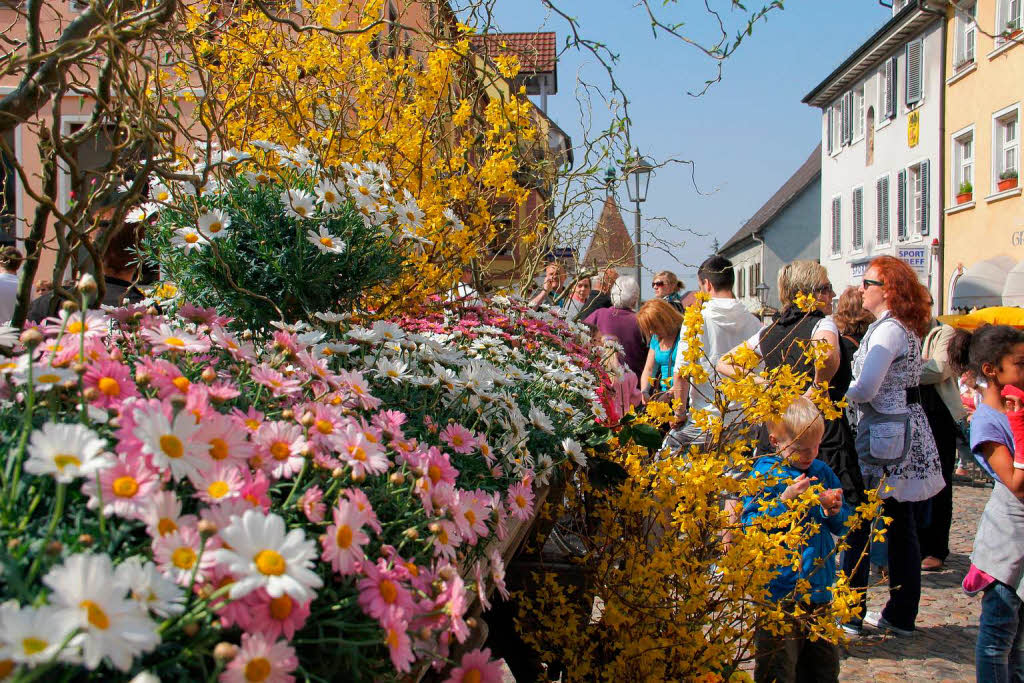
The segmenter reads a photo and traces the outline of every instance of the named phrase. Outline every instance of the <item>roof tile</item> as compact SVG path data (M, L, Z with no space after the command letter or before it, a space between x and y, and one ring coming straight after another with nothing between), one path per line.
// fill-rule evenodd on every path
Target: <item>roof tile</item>
M507 53L519 57L522 73L529 74L555 71L557 63L556 33L552 32L537 32L535 33L497 33L472 36L471 43L473 47L489 56L499 56Z

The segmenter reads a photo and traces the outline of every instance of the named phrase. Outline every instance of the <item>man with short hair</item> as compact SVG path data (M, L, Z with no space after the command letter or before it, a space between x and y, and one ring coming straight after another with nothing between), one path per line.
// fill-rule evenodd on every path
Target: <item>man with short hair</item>
M556 305L558 296L560 295L566 279L566 272L564 267L560 264L556 262L551 262L546 265L544 270L545 274L541 290L529 301L529 305L533 307L538 307L543 304L552 305Z
M702 333L703 357L700 362L707 372L710 381L697 385L691 385L687 379L680 378L679 374L684 362L687 332L685 324L680 332L679 350L676 355L675 378L672 391L674 399L679 399L681 404L676 413L676 427L668 438L673 446L679 447L687 445L701 438L703 434L688 417L692 411L707 409L714 410L714 405L710 402L718 377L715 367L720 357L760 330L761 323L733 294L735 276L732 262L723 256L713 255L704 261L697 273L699 290L711 296L702 309L704 324Z
M608 267L601 276L597 278L597 288L591 291L581 311L575 318L581 321L586 319L590 314L599 309L611 307L612 303L610 296L611 290L619 275L616 269Z

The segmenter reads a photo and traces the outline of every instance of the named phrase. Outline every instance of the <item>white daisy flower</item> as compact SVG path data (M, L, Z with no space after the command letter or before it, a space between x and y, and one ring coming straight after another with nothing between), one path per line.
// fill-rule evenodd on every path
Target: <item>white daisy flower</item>
M388 379L395 383L400 383L408 378L408 364L399 360L393 360L385 358L379 358L376 363L376 370L381 377Z
M129 595L142 609L164 618L184 612L185 593L182 588L161 574L153 562L144 562L140 556L132 556L116 567L115 581L128 587Z
M262 586L273 599L286 594L301 603L316 597L315 589L323 585L322 580L311 569L318 555L316 543L306 538L301 528L286 532L284 520L275 514L266 515L256 509L250 509L239 517L235 517L228 526L220 531L221 537L230 548L220 548L213 552L215 561L225 566L236 579L230 590L230 598L237 599Z
M0 325L0 346L13 347L18 342L21 331L19 328L4 324L5 325Z
M315 210L315 204L312 195L305 191L300 189L294 189L281 192L280 199L285 208L286 215L296 218L305 219L312 217Z
M318 249L321 253L330 254L340 254L344 252L347 246L345 242L329 232L325 226L320 226L318 232L311 229L307 231L307 240Z
M325 212L332 213L341 208L343 199L341 191L333 181L325 179L316 186L314 191L322 206Z
M564 452L580 466L586 466L586 457L584 453L582 445L578 442L571 438L566 438L561 443Z
M158 210L158 205L154 203L150 202L134 208L129 211L125 217L125 222L131 224L139 223L145 221L154 213Z
M297 341L300 346L307 347L313 346L323 340L326 335L326 333L319 331L300 332L297 336Z
M283 321L271 321L271 325L276 328L289 333L297 334L310 327L307 323L300 321L292 323L287 323Z
M363 327L355 327L346 332L345 336L357 342L374 343L380 340L380 336L375 330L371 330Z
M227 235L231 222L230 217L222 210L218 209L214 209L199 216L198 223L199 231L208 238L215 239L221 238Z
M170 468L173 477L179 480L197 472L199 468L207 464L206 453L209 446L192 438L200 428L191 412L183 411L174 418L173 422L168 419L162 409L150 410L136 409L134 416L136 425L133 434L142 441L144 452L150 454L154 465L159 468Z
M0 660L9 659L16 662L34 665L45 663L57 655L64 641L71 632L67 618L62 620L59 609L49 606L19 608L14 605L13 609L4 609L2 617L3 633L0 639Z
M153 180L150 185L149 196L153 201L163 203L169 203L174 199L170 188L163 183L156 180Z
M391 341L397 341L405 338L405 332L400 326L395 323L384 321L377 321L372 326L373 331L377 334L380 339Z
M37 475L53 475L59 483L68 483L79 477L91 477L96 471L109 464L109 457L106 451L107 444L96 432L80 424L73 424L48 422L32 433L28 448L29 456L24 465L25 471Z
M395 213L399 221L400 225L408 227L415 227L420 225L425 217L425 213L421 210L415 198L406 190L404 201L397 204L394 208Z
M365 173L361 173L349 179L347 184L357 208L361 210L373 210L376 206L381 190L380 184L376 178L369 174Z
M53 367L44 362L35 364L32 368L32 381L36 392L45 392L70 382L77 382L78 376L73 372L66 368ZM13 371L12 378L15 384L22 385L28 383L28 371L29 355L20 357L17 368Z
M210 242L196 229L192 227L183 227L175 231L174 237L172 239L172 245L179 247L184 249L185 253L188 253L194 249L201 249Z
M264 140L254 140L249 143L252 147L266 151L270 151L277 152L283 149L280 144Z
M269 172L265 170L259 169L255 171L246 171L242 174L247 180L251 186L266 186L273 182L273 178Z
M63 564L52 568L42 580L51 590L50 603L60 609L61 627L83 629L70 642L69 646L81 650L85 666L91 670L96 669L105 657L120 671L128 671L137 655L151 651L161 642L156 630L157 624L147 617L134 601L126 598L128 587L116 579L116 575L110 559L107 555L86 553L69 556ZM52 622L50 627L57 628Z
M347 320L352 316L348 313L320 312L315 312L314 316L323 321L329 323L338 323Z

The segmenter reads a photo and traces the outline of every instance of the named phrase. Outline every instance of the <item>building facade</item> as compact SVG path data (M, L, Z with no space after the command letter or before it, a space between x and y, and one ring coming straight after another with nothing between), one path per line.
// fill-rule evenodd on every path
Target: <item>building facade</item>
M759 312L764 308L779 309L780 303L777 285L778 273L785 264L798 259L819 260L821 232L821 152L820 145L766 203L717 252L733 261L736 277L734 294L750 311ZM766 287L764 301L759 297L758 286Z
M1022 2L1006 0L961 1L948 9L946 31L945 157L948 161L942 177L946 192L943 250L948 311L996 305L1024 306L1024 200L1018 178L1021 154L1020 130L1024 90L1024 58Z
M941 239L944 197L942 177L944 64L944 13L928 7L922 0L894 4L892 18L806 96L802 102L821 109L821 146L820 261L827 269L836 292L859 283L870 260L879 255L893 255L908 262L939 303L942 289L938 244Z

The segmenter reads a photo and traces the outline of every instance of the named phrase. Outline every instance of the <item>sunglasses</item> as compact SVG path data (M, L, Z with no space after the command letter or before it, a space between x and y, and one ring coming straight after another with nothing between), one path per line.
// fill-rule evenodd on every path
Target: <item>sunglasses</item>
M653 287L660 287L665 286L668 284L666 282L662 281L653 281L652 284Z
M880 287L884 286L884 282L882 281L865 278L862 281L861 288L865 290L871 286L876 286Z

